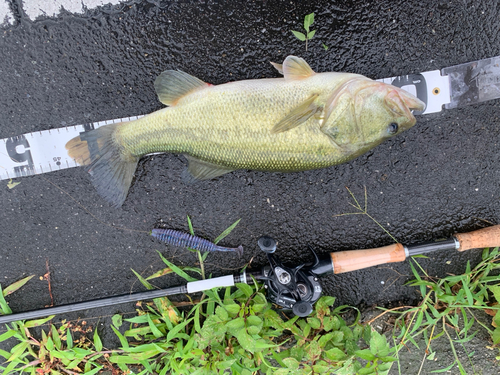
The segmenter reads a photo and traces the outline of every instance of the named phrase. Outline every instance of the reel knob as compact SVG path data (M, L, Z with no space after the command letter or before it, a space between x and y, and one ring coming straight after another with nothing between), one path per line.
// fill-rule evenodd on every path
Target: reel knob
M311 314L313 310L313 306L310 302L304 301L299 301L294 304L292 308L292 312L296 315L300 317L305 317Z
M258 243L259 246L262 251L266 253L270 254L275 252L277 246L277 242L272 238L268 236L263 236L259 238Z

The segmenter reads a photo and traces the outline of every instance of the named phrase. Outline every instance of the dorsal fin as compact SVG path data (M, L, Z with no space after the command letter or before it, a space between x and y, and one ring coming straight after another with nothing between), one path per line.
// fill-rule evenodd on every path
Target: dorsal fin
M307 78L315 74L315 73L310 67L305 60L299 57L293 56L289 56L283 61L282 69L284 76L286 80L299 80Z
M281 64L276 63L272 62L270 62L273 66L279 73L279 74L283 75L283 65Z
M170 106L174 106L184 96L190 93L210 86L210 85L193 76L181 71L167 70L160 74L155 81L154 86L160 101L164 104Z

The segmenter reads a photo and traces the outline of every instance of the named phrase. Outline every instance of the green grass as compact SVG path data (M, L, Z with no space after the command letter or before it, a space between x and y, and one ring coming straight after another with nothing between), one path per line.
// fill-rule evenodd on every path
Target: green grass
M500 326L500 314L497 302L500 298L499 271L499 248L492 250L484 249L482 262L472 269L468 264L464 274L440 279L431 278L414 259L411 266L415 278L409 285L419 289L422 296L421 303L404 311L386 310L377 318L397 313L395 328L388 339L369 325L359 323L361 314L355 309L346 306L334 307L335 297L322 297L316 304L313 313L307 318L290 317L275 309L267 302L262 285L239 284L234 288L213 289L201 294L198 300L189 299L180 307L166 298L159 298L147 303L139 303L134 317L113 316L110 328L118 338L121 347L109 349L104 347L97 330L85 322L64 322L50 325L50 318L8 324L7 331L0 332L0 342L9 342L10 351L0 350L0 374L96 374L104 370L134 374L312 374L316 373L355 374L386 374L393 364L398 364L399 351L412 345L418 348L417 340L424 339L426 348L420 347L423 362L434 357L433 340L441 336L447 337L456 360L443 372L456 367L465 375L463 360L457 356L456 348L474 337L473 322L480 324L480 328L489 332L495 345L500 342L500 328L495 328L489 321L481 322L475 317L478 309L492 316L493 325ZM180 268L159 254L165 268L147 277L136 274L146 287L151 288L149 280L174 273L189 281L205 277L204 264L207 254L198 253L199 264L195 267ZM4 297L26 284L30 278L25 278L0 291L0 314L12 313ZM234 228L236 222L216 240L220 240ZM353 319L345 321L347 312ZM189 219L190 232L195 233Z
M454 357L454 362L449 364L447 368L433 372L444 372L448 371L456 366L462 375L466 374L463 361L457 354L457 346L461 347L466 352L468 361L475 374L475 365L471 358L474 353L467 353L464 344L474 338L478 331L474 326L474 322L490 334L494 345L498 345L500 341L500 288L500 257L498 248L491 249L484 249L482 255L482 261L472 269L468 261L465 272L461 275L452 275L437 279L429 276L413 257L410 264L415 279L408 284L418 288L423 299L419 305L402 312L390 311L398 315L393 336L397 355L401 349L408 345L412 345L418 348L417 339L423 339L426 345L425 349L422 353L422 366L426 359L433 360L435 353L432 348L432 342L442 336L446 336ZM477 315L479 310L493 317L491 321L481 321Z

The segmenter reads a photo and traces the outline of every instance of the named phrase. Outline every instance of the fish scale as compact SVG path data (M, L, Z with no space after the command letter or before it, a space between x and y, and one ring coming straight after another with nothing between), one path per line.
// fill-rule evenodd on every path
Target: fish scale
M186 73L172 70L163 72L154 83L160 101L169 107L130 122L107 125L75 138L67 143L68 154L80 165L89 165L93 182L98 192L115 206L120 206L125 199L139 159L146 154L161 152L186 154L189 163L185 177L187 181L210 179L238 169L248 169L279 172L293 172L327 167L348 161L364 153L394 135L402 132L415 124L411 109L424 110L424 103L400 88L350 73L315 73L303 59L289 55L282 65L272 64L283 74L284 78L237 81L215 86L208 84Z
M333 148L328 137L319 130L319 121L314 118L309 119L299 128L281 134L271 134L270 129L289 112L314 92L329 89L333 86L339 85L355 75L336 76L330 80L328 85L318 86L319 79L300 85L295 83L289 84L283 79L252 80L211 87L201 92L194 93L177 105L151 114L133 123L124 124L119 130L122 140L134 155L140 156L155 152L186 153L210 162L227 167L286 172L325 167L339 160L345 160L342 150ZM138 139L141 134L147 134L146 137ZM196 119L191 124L188 119Z

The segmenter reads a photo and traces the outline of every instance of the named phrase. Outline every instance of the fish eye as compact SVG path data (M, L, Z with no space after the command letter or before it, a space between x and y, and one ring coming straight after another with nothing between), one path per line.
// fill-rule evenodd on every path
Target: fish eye
M398 124L394 122L390 124L389 125L387 129L390 134L396 134L398 131Z

